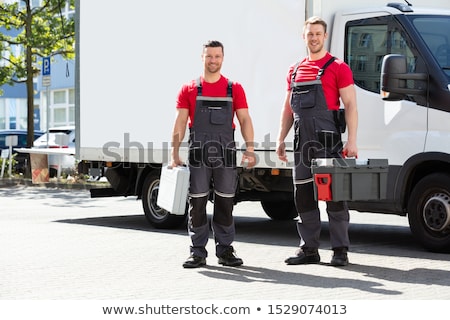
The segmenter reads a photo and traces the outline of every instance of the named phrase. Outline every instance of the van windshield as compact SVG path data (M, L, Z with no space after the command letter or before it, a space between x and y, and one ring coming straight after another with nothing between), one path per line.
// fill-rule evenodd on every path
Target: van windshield
M450 26L450 16L433 15L421 16L407 16L413 21L411 21L416 28L438 63L445 72L450 80L450 32L449 34Z

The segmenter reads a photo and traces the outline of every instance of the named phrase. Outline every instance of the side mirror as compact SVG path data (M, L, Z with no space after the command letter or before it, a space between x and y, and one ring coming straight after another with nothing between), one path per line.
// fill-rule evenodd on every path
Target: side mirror
M394 54L390 54L383 57L381 76L380 81L381 85L381 89L380 93L383 100L390 101L397 101L405 99L409 95L416 95L425 96L428 88L423 88L415 82L419 80L428 82L428 75L424 73L408 73L407 68L407 61L405 55Z

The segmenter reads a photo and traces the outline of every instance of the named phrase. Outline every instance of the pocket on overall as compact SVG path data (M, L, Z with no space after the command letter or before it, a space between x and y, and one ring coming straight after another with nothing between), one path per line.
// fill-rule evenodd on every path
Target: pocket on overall
M313 116L314 128L316 132L316 133L322 131L330 131L340 135L340 133L338 133L333 111L329 110L321 110L316 112L314 118Z
M313 86L305 86L301 88L300 95L301 105L300 103L300 108L303 109L313 108L316 104L317 98L316 100L317 94L317 86L311 85Z
M338 152L342 147L341 136L340 132L337 131L336 124L333 117L333 111L322 111L322 117L318 117L314 118L314 123L317 140L321 144L321 149L328 154Z
M337 133L332 131L326 130L322 130L317 132L318 138L318 140L323 147L330 150L334 150L337 147L341 140L341 136Z
M226 108L218 106L216 107L209 107L210 119L210 123L213 124L218 125L222 125L227 123L228 116L227 112L228 112L227 108Z
M294 91L292 91L290 99L291 110L292 108L293 112L298 114L301 108L301 96L298 92Z
M300 108L303 109L311 108L315 106L317 102L317 93L318 95L317 85L305 85L299 87L297 92L299 96L301 102L300 104Z
M291 103L291 107L294 113L301 114L306 110L314 108L316 106L319 92L315 83L310 85L298 85L292 90L290 102Z

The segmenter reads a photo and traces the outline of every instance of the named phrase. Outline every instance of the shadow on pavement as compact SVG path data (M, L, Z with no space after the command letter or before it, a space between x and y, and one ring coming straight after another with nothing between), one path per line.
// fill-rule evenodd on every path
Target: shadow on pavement
M263 282L277 284L305 286L315 288L335 289L344 288L348 288L383 295L390 295L394 296L403 294L401 291L386 289L384 284L373 281L356 279L349 274L349 278L337 278L324 273L324 277L300 272L299 266L293 266L293 272L280 271L266 268L248 266L244 266L237 268L232 268L211 266L207 266L198 273L211 278L236 281L245 283L258 282Z
M444 260L450 261L450 255L434 253L426 251L414 239L408 227L404 226L390 226L374 224L351 224L349 232L351 243L350 252L374 254L385 256L405 257ZM291 247L294 251L299 242L296 227L296 221L273 221L267 218L257 217L248 217L236 216L235 220L236 228L236 242L240 242ZM66 223L132 230L166 234L186 235L186 241L188 242L186 227L182 226L175 229L158 229L150 226L144 215L125 215L121 216L110 216L74 219L55 220L54 222ZM330 249L328 221L322 222L321 249Z

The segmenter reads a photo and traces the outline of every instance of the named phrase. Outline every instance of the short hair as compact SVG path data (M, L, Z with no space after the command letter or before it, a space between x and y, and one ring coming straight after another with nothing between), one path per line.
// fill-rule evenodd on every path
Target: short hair
M327 23L321 18L317 16L312 16L305 21L303 31L304 32L307 26L307 25L312 24L319 24L323 26L324 28L325 34L327 31Z
M209 40L204 44L203 45L203 49L210 47L219 47L221 48L223 53L224 53L224 48L223 44L219 41L215 40Z

